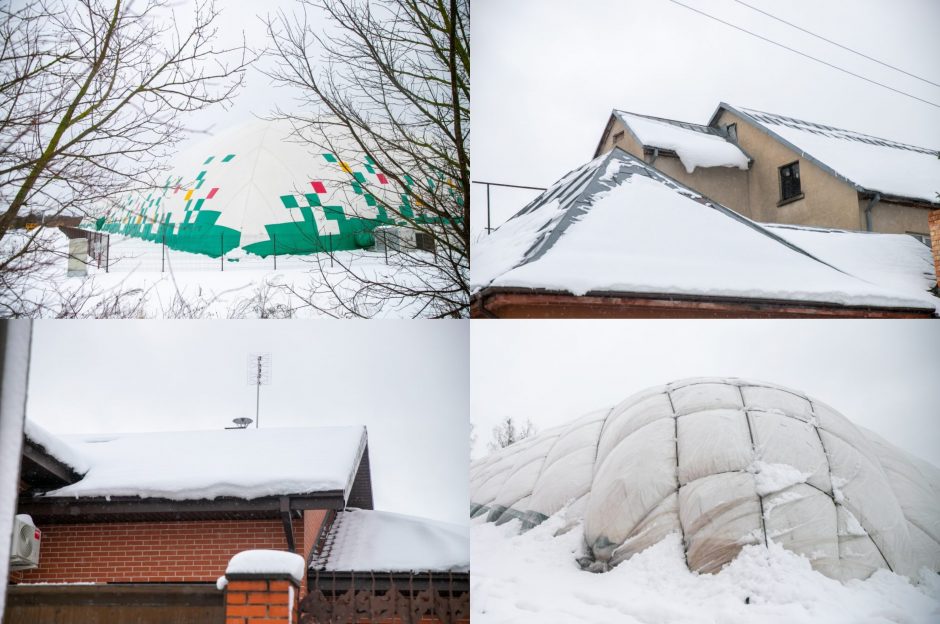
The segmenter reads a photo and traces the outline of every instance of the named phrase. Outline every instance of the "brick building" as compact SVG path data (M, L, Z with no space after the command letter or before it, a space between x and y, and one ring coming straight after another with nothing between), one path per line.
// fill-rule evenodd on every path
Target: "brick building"
M215 585L230 559L241 551L261 549L295 552L308 561L323 559L323 549L351 509L370 515L373 505L367 434L364 427L329 427L302 429L261 429L57 437L27 421L20 473L18 514L27 514L42 533L39 566L11 573L6 618L7 622L106 622L129 618L141 622L224 622L223 595ZM459 552L437 568L436 557L411 558L409 570L376 569L358 570L376 576L403 574L414 585L446 568L457 615L468 598L468 553L463 568ZM298 598L307 612L339 595L327 587L316 587L317 574L312 573L300 582ZM300 621L315 622L314 615L306 614ZM411 552L421 552L420 543Z

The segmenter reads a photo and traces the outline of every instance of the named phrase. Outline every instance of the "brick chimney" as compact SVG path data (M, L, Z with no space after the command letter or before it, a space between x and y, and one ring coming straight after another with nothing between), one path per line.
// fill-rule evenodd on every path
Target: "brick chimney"
M928 216L929 228L934 265L938 288L940 288L940 209L931 211Z

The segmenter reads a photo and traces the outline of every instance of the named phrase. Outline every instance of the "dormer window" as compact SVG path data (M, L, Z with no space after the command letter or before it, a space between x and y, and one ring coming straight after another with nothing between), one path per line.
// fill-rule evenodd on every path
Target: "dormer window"
M780 200L779 205L802 198L803 194L801 188L799 166L799 162L793 162L779 168L780 192Z
M727 135L732 142L737 142L737 127L735 122L726 126Z

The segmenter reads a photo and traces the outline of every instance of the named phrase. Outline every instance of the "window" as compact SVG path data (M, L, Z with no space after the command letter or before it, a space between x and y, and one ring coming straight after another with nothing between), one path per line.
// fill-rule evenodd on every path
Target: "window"
M732 141L737 142L737 134L736 123L733 123L726 126L726 131L728 136Z
M784 166L780 167L779 171L781 196L781 203L802 197L800 181L799 166L798 161Z
M613 144L617 144L621 142L622 141L624 136L624 132L620 130L620 132L614 134L613 139Z
M929 247L931 246L931 238L929 234L912 232L907 232L907 234L913 237L925 245Z

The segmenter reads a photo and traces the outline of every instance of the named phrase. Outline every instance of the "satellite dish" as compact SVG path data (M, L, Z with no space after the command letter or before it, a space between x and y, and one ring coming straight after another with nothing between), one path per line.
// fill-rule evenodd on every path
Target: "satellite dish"
M245 417L241 417L233 419L233 423L241 428L245 428L253 422L253 419Z

